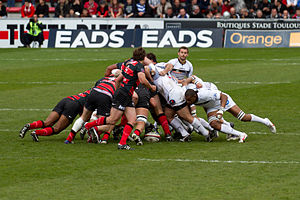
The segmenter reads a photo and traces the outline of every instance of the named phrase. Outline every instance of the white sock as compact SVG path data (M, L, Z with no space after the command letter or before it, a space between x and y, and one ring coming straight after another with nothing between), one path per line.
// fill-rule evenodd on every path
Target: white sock
M213 130L213 129L206 120L202 119L203 118L198 118L200 121L202 125L202 126L211 131Z
M158 124L155 120L155 123L153 124L156 129L158 128Z
M243 133L234 129L229 125L223 124L221 124L221 129L220 131L224 133L229 134L235 135L239 137L242 135L240 134L244 134Z
M91 116L90 120L93 121L98 119L97 115L97 111L94 111Z
M230 123L228 122L223 118L222 117L223 124L225 124L229 126L230 126Z
M196 118L195 117L192 123L192 127L193 125L194 129L198 130L203 136L207 136L209 135L209 131L204 128L201 123L200 120L199 120Z
M189 134L182 125L181 121L177 118L175 117L170 123L172 126L174 128L184 137L188 135L189 135Z
M253 114L249 114L251 115L251 121L254 122L258 122L263 124L267 126L269 125L267 120L257 116Z
M72 127L72 129L74 132L78 132L81 128L84 123L84 122L80 116L75 122Z

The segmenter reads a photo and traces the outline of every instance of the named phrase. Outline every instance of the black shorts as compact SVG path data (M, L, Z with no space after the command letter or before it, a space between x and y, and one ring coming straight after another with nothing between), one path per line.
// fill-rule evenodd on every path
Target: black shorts
M149 105L150 99L151 98L149 89L144 86L145 85L140 84L136 89L135 92L137 93L138 97L138 101L136 105L134 106L137 108L144 108L149 109Z
M158 89L156 86L156 91L152 92L153 91L149 90L150 94L150 98L151 98L158 94ZM148 82L152 85L156 85L151 81Z
M126 92L120 89L118 89L115 93L114 98L112 104L113 107L124 112L126 107L135 107L133 102L132 100L132 96L130 95Z
M87 98L85 105L85 108L91 111L95 111L93 110L97 109L97 115L105 116L109 116L110 114L111 107L112 103L112 101L111 97L98 91L92 90L90 94Z
M68 98L64 98L56 105L52 111L54 111L58 113L59 115L63 115L67 117L70 122L71 124L75 118L79 114L81 114L83 109L79 102L72 100Z

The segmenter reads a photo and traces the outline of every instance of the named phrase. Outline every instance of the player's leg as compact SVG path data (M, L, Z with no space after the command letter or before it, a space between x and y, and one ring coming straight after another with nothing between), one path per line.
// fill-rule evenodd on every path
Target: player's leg
M124 113L128 121L128 122L125 126L123 130L123 133L120 141L118 145L118 149L123 149L128 150L133 149L128 145L126 143L127 139L131 132L135 124L136 118L136 114L135 109L132 104L132 107L126 107L125 111Z
M136 127L133 133L132 132L132 137L138 146L139 145L143 145L143 143L140 137L141 134L145 128L145 125L147 121L148 117L149 110L147 108L139 107L140 108L136 108Z
M261 123L268 127L272 133L276 133L276 128L274 124L267 118L262 118L253 114L247 114L242 111L237 105L236 105L232 107L227 111L229 112L235 117L240 120L244 122L256 122Z
M240 142L245 142L246 138L247 138L247 134L234 129L229 125L224 123L219 119L216 117L217 113L217 110L210 112L207 114L208 120L211 126L212 127L217 130L223 132L223 133L228 134L234 135L240 138Z

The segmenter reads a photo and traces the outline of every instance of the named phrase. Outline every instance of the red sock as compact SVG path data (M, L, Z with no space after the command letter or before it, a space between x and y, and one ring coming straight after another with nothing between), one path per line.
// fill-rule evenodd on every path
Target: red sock
M99 118L96 120L92 122L87 123L85 126L86 129L89 129L96 126L105 125L106 123L106 117L103 117Z
M121 119L121 121L119 125L117 126L125 126L126 125L128 121L125 115L123 115Z
M52 135L52 134L54 131L52 127L46 127L46 128L39 130L37 130L35 131L36 135L43 136L47 136Z
M110 135L110 133L109 132L105 132L102 138L102 140L108 140Z
M124 145L126 144L127 139L131 132L133 128L133 126L127 123L124 128L122 136L120 141L119 144Z
M43 128L44 126L44 122L41 120L37 120L39 121L36 121L32 123L30 123L30 129Z
M171 135L171 133L169 129L169 125L167 119L167 118L164 114L160 114L158 118L159 122L161 125L164 131L165 135Z
M73 141L74 138L76 134L72 129L68 136L66 140L70 141L69 142Z
M140 136L141 132L141 131L137 129L133 132L137 135Z

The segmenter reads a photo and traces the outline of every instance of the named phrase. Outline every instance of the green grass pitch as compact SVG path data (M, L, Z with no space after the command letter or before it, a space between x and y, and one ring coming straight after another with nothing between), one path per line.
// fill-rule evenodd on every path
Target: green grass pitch
M25 199L172 199L300 199L300 122L300 49L205 49L191 48L188 59L194 64L194 73L206 81L215 82L219 89L231 95L237 104L246 112L269 118L277 125L278 134L272 134L265 126L255 123L243 123L226 113L224 118L235 123L236 129L246 132L249 136L246 143L240 145L237 141L227 142L224 133L212 143L205 143L204 138L194 133L192 143L163 142L136 147L135 151L117 151L117 143L111 139L108 145L87 144L78 137L74 145L67 145L63 143L71 127L58 135L49 137L40 137L40 143L34 143L28 133L23 140L18 137L19 129L26 123L45 118L58 101L67 96L79 93L91 87L95 81L103 75L106 66L122 61L131 56L132 49L0 49L0 200ZM159 61L166 61L177 56L177 49L146 49L157 54ZM202 108L198 108L198 115L205 118Z

